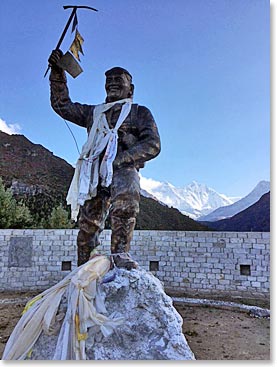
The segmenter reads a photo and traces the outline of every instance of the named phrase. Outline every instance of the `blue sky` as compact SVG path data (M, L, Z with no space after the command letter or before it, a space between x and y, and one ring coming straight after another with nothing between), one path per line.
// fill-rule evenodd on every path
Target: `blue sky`
M102 103L105 97L104 84L104 71L114 66L122 66L128 69L133 76L135 87L135 102L147 106L152 111L158 126L162 143L162 153L141 171L142 175L160 181L168 181L179 188L195 180L229 196L243 196L249 193L260 180L270 180L270 2L265 0L131 0L74 0L75 5L88 5L98 9L99 13L83 10L78 11L79 30L85 40L83 47L85 55L81 57L81 65L84 71L77 79L67 78L72 100L90 104ZM73 164L79 158L74 142L62 119L54 113L49 102L48 78L43 78L49 54L56 44L71 11L61 7L72 3L59 0L46 1L40 0L10 0L0 2L0 23L2 56L0 62L1 78L0 119L8 125L19 124L20 132L33 142L41 144L58 156ZM70 124L81 149L86 138L86 130ZM72 40L70 31L61 47L62 51L67 51Z

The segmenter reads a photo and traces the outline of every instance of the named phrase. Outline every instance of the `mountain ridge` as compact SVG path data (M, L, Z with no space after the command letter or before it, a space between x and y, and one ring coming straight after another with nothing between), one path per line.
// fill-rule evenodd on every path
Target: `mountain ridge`
M207 225L211 228L218 231L238 231L247 232L251 231L258 232L270 232L270 192L263 194L258 201L242 211L229 218L228 218L213 222L204 221L198 222Z
M232 204L228 206L218 208L214 211L208 214L209 215L202 216L197 219L199 221L205 221L213 222L231 217L246 209L255 203L266 193L270 190L270 182L263 180L258 183L250 193L243 198Z

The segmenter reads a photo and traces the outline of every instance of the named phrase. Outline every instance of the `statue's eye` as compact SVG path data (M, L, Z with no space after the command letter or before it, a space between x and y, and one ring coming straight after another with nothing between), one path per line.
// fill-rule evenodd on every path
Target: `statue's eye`
M122 78L121 77L117 77L116 80L117 82L121 82L122 80Z

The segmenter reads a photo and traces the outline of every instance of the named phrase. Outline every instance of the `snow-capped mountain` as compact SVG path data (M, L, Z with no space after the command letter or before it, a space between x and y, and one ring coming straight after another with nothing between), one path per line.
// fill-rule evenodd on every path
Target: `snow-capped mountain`
M190 184L182 188L178 188L167 182L161 182L140 176L141 188L159 201L171 207L174 207L180 210L183 214L187 215L193 219L196 219L213 211L219 207L232 204L235 201L222 194L217 193L214 189L208 187L204 184L200 184L194 181Z
M207 215L204 215L198 218L198 220L205 221L215 221L231 217L249 207L253 204L257 202L264 194L270 191L270 181L260 181L257 185L247 196L232 204L224 207L220 207L214 211Z

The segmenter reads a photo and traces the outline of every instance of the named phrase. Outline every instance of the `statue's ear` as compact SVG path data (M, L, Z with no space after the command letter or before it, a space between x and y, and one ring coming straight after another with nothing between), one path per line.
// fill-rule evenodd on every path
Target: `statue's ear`
M130 90L129 97L133 97L134 93L134 84L130 84Z

